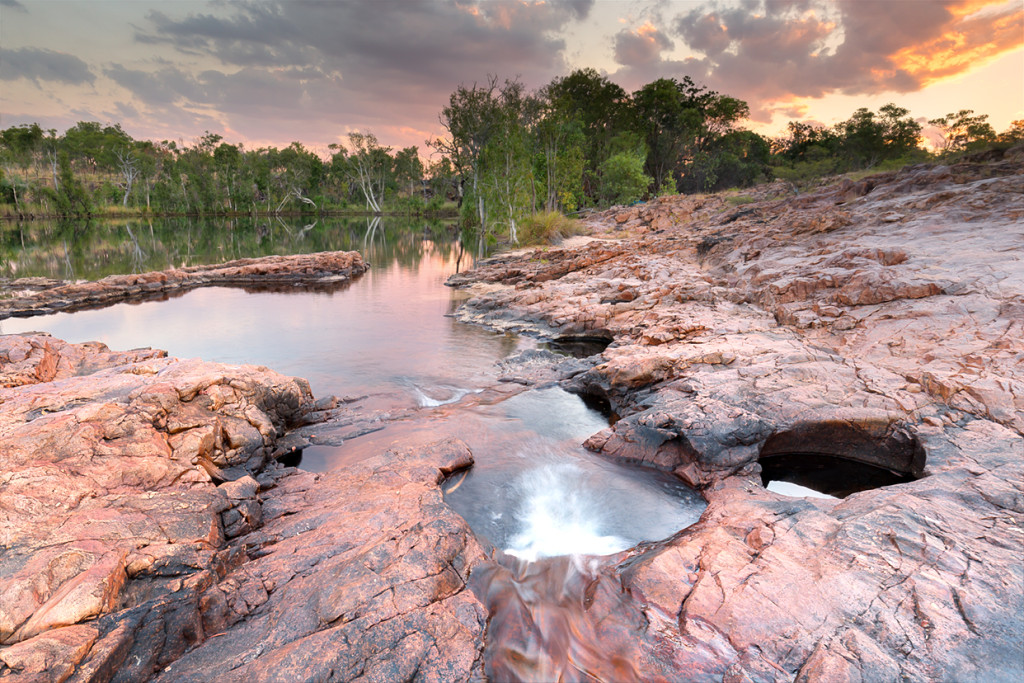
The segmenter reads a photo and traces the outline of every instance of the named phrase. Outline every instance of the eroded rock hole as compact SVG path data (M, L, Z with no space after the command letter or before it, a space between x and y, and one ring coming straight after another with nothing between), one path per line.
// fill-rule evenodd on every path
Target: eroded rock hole
M546 347L552 352L577 358L585 358L602 353L613 341L611 337L600 335L568 335L558 337L546 343Z
M607 420L609 425L614 425L620 418L613 408L611 401L606 397L592 393L580 393L576 394L587 408L601 415Z
M291 447L290 449L277 456L277 461L286 467L298 467L302 462L304 449L300 447Z
M762 483L768 490L791 496L820 495L841 499L856 492L912 481L923 476L926 454L920 442L903 428L884 420L825 420L801 423L788 430L775 434L766 441L759 456Z

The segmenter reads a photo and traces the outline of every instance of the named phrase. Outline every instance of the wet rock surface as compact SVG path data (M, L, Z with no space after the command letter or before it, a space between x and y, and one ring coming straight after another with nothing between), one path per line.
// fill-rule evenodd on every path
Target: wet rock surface
M1015 681L1024 676L1024 418L1024 169L1010 162L915 168L797 195L783 183L756 189L735 203L722 196L668 198L591 217L594 237L563 248L501 257L453 281L472 295L458 315L468 321L560 339L613 340L600 355L582 359L531 350L501 364L498 394L556 382L607 405L619 420L586 442L595 452L668 470L700 488L710 504L698 524L670 537L570 571L566 559L527 566L487 557L463 520L444 503L439 486L447 475L472 464L470 451L456 439L402 447L323 475L281 466L274 458L310 443L345 443L377 428L380 416L360 409L360 397L313 399L306 383L262 368L176 360L151 349L117 352L98 344L70 344L42 335L0 335L0 679L15 681L469 680L483 678L754 681L902 680ZM833 500L782 496L761 487L758 458L789 452L838 456L899 471L914 480ZM20 282L0 316L101 305L108 299L47 282ZM159 273L114 288L115 300L134 299L162 286ZM358 263L354 258L335 273L311 264L308 277L322 284Z
M612 336L597 365L563 380L567 389L607 399L621 419L586 443L594 451L668 470L701 488L710 504L700 523L668 541L640 548L606 568L576 597L593 630L608 616L587 602L610 578L627 598L617 609L636 641L627 678L650 680L683 672L688 680L1017 680L1024 675L1024 272L1024 165L1007 159L996 163L912 168L797 195L783 182L757 189L734 204L725 196L667 198L590 218L597 240L497 259L450 282L472 295L458 315L467 321L554 338L566 335ZM758 456L788 452L841 456L919 478L904 484L855 493L840 501L777 495L760 486ZM542 638L527 619L518 642ZM571 661L562 668L571 678L588 665Z
M23 317L106 306L125 301L164 298L203 286L280 287L300 285L333 288L343 287L350 279L363 273L369 267L358 252L322 252L317 253L242 259L216 264L195 266L129 275L112 275L96 281L69 282L37 277L0 281L3 293L0 297L0 319L15 316Z
M117 353L100 344L71 344L43 335L0 335L0 551L0 679L15 681L146 681L158 675L167 680L341 679L398 680L415 675L437 681L477 676L487 612L464 584L469 568L482 554L464 521L443 504L438 483L452 470L469 466L473 459L462 443L446 442L380 456L336 474L316 475L275 464L279 435L316 417L324 402L314 401L304 380L281 376L265 368L177 360L148 349Z

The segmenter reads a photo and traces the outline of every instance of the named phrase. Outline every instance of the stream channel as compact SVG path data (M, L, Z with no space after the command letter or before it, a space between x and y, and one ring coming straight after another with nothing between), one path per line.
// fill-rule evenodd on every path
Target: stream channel
M696 522L705 506L702 497L671 476L645 469L613 464L581 448L582 441L608 424L607 418L557 386L530 388L498 383L496 362L542 343L461 323L450 317L463 294L443 285L448 276L472 266L472 257L459 248L449 228L434 226L332 221L304 227L236 223L221 227L222 238L186 243L182 228L135 224L103 226L102 250L53 240L48 248L42 238L13 254L9 249L1 276L97 277L114 272L157 269L261 254L356 248L372 268L347 286L326 292L293 287L283 291L249 291L239 288L203 288L164 300L0 322L0 334L41 330L71 342L100 341L115 349L158 347L177 357L265 365L282 373L308 379L316 396L348 397L358 409L381 417L380 429L339 444L307 446L298 466L317 472L337 468L396 446L456 435L470 446L477 465L445 484L447 500L483 540L497 548L496 561L507 568L498 591L493 581L475 590L513 596L518 609L536 610L545 598L537 582L564 587L594 572L594 558L626 550L643 540L661 540ZM537 652L565 639L545 636L537 643L516 645L519 668L507 673L526 678L588 670L563 644L558 652ZM503 610L489 598L492 616ZM558 630L579 629L564 620ZM231 251L216 247L230 238ZM492 653L489 672L496 672Z

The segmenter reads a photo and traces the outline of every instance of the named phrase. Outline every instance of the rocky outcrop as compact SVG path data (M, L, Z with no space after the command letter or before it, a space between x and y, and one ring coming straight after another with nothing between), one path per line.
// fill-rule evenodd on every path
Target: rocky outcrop
M21 317L107 306L121 302L166 297L204 286L276 287L297 285L331 287L344 286L350 279L363 273L368 267L358 252L321 252L321 253L242 259L211 265L202 265L129 275L112 275L96 281L66 282L44 278L23 278L1 283L6 293L0 300L0 319L15 316Z
M317 407L304 380L284 377L264 368L176 360L156 351L111 352L101 344L74 345L41 335L0 336L0 505L0 679L15 681L142 681L162 672L167 680L250 680L274 675L286 679L325 678L331 670L347 679L361 675L380 680L409 677L414 671L441 681L469 677L478 672L486 612L463 584L468 568L482 554L464 522L443 505L438 484L446 474L473 462L465 445L450 442L380 457L337 475L315 475L275 465L278 434L307 420Z
M468 680L481 675L486 610L465 587L470 567L482 560L482 552L464 520L444 504L438 484L452 471L470 466L472 458L464 443L449 441L380 456L328 474L278 472L275 486L263 495L264 527L236 540L232 548L250 559L199 594L198 601L204 631L212 637L164 670L158 680L176 681L323 680Z
M313 400L306 383L262 368L173 360L154 350L114 352L99 344L73 345L41 335L0 336L0 678L15 681L465 680L530 675L564 679L756 681L896 680L1015 681L1024 676L1024 355L1023 170L1015 161L915 168L799 194L780 183L738 197L676 197L592 217L593 237L569 247L502 257L454 281L472 295L459 314L464 320L556 338L613 340L598 358L564 361L542 352L523 353L501 365L505 392L558 377L569 389L604 400L620 419L586 442L595 452L664 469L699 487L709 504L699 523L664 541L642 544L556 584L530 583L532 569L487 559L465 523L443 503L439 483L473 458L459 440L412 445L319 476L276 464L274 455L315 440L307 428L282 436L335 403ZM899 471L911 481L832 500L781 496L761 486L759 459L789 452L833 455ZM329 442L372 428L348 405L333 425L316 428ZM61 291L48 311L106 301ZM113 288L128 297L163 286L145 277ZM539 613L525 607L542 586L553 591ZM550 624L570 625L573 642L550 639ZM536 643L559 650L542 662L530 660ZM503 600L511 581L525 587L518 600Z
M607 570L579 595L582 612L609 578L629 596L620 608L636 642L630 676L642 681L684 670L689 680L1015 680L1024 675L1024 499L1024 261L1024 169L1018 160L947 167L916 167L798 195L782 182L739 197L675 197L591 218L596 239L578 247L535 252L487 263L451 283L466 287L471 297L458 315L467 321L545 336L596 335L614 338L595 366L564 380L569 389L607 399L621 419L586 443L596 452L669 470L701 489L710 504L700 523L670 540L639 549ZM779 496L761 487L758 458L781 452L828 453L897 470L919 479L830 501ZM598 628L607 616L597 609L589 628ZM528 624L524 638L542 638Z

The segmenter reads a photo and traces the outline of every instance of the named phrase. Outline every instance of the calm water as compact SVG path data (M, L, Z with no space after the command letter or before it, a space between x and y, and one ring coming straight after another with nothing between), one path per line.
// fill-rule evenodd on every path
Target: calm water
M657 473L612 465L583 450L579 444L608 423L576 397L555 387L528 391L496 382L495 363L537 342L456 322L449 314L457 307L460 293L443 286L448 276L472 266L472 257L462 251L444 226L383 224L370 221L289 225L273 222L224 224L225 242L218 243L209 225L161 224L90 227L79 241L55 228L35 227L21 231L32 238L30 248L8 255L2 271L7 274L87 277L256 255L330 249L359 249L373 267L346 287L333 291L250 292L233 288L204 288L161 301L117 305L99 310L0 321L0 334L41 330L73 342L100 340L116 350L152 346L182 358L197 357L227 363L254 363L309 380L316 396L364 397L352 409L383 418L381 430L332 446L312 446L304 452L301 467L323 471L374 455L393 445L457 435L469 444L478 462L464 477L446 484L449 501L483 537L525 559L570 553L606 554L626 549L641 540L662 538L696 521L704 505L698 495ZM5 242L10 251L12 237L9 229Z

